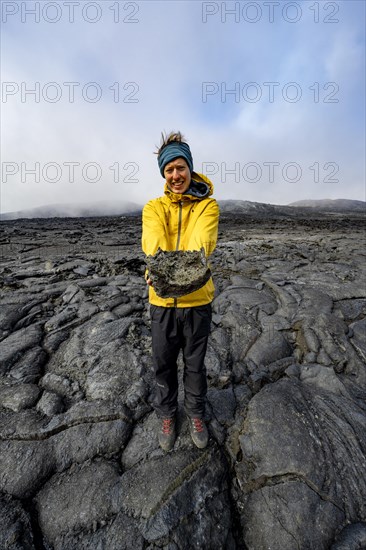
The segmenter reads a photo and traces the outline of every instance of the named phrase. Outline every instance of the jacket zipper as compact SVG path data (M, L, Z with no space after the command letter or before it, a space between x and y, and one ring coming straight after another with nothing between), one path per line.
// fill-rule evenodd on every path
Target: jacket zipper
M176 247L176 251L180 250L179 249L179 248L181 233L182 213L183 201L180 201L179 204L178 224L178 231ZM177 298L174 298L174 307L177 307Z
M182 211L183 201L180 201L179 204L178 224L178 233L176 247L176 251L180 250L179 249L180 240L181 232L182 213Z

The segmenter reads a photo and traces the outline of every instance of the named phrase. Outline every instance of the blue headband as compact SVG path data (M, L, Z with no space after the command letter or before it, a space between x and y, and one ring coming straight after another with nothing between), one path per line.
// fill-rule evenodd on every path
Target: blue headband
M187 163L191 173L193 172L193 160L191 152L188 144L181 142L171 142L163 148L161 152L158 157L158 163L161 175L164 177L164 169L167 164L173 160L180 157L185 159Z

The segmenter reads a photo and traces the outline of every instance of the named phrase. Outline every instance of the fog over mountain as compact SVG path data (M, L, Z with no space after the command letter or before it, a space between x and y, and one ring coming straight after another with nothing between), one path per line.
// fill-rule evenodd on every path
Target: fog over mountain
M1 213L0 220L9 220L25 218L53 218L84 217L115 216L141 212L143 205L127 201L122 201L118 202L105 200L100 202L69 204L54 204L13 212ZM221 212L226 212L262 215L296 216L300 210L311 208L324 211L337 212L366 212L366 202L356 200L340 199L304 200L295 202L288 205L276 205L249 201L233 200L218 200Z
M142 206L132 202L126 201L100 201L100 202L68 204L56 204L44 205L39 207L13 212L7 212L0 215L0 220L10 220L24 218L55 218L109 216L113 216L134 213L141 211Z
M355 211L366 212L366 202L364 201L344 199L334 199L336 200L328 199L314 200L308 199L310 200L301 200L292 203L288 206L318 208L316 209L339 211L350 210Z

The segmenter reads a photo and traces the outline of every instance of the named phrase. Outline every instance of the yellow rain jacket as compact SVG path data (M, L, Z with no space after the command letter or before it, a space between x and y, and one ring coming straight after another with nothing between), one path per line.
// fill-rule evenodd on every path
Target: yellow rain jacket
M203 246L207 257L213 252L216 246L218 230L219 212L218 204L214 198L209 198L213 193L213 184L206 176L193 172L191 186L185 194L177 194L172 192L165 183L164 196L149 201L143 208L142 221L142 249L145 255L154 255L159 247L165 251L173 251L178 250L187 251L200 250ZM214 285L211 277L203 287L187 295L177 298L160 298L155 292L152 286L149 287L149 302L154 305L166 307L190 307L203 305L211 302L214 297Z

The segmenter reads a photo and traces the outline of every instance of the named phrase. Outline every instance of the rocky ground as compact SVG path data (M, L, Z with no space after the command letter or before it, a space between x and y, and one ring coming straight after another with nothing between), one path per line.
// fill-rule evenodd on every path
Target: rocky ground
M362 215L319 214L272 218L222 214L218 245L211 262L217 294L213 303L213 321L206 362L209 382L207 417L210 434L209 447L201 452L192 444L183 412L179 419L179 435L172 453L160 451L155 433L157 424L150 404L153 387L150 328L146 285L143 278L144 258L140 249L141 217L1 221L0 374L0 549L21 550L157 550L225 549L270 550L348 550L366 548L366 282L365 219Z

